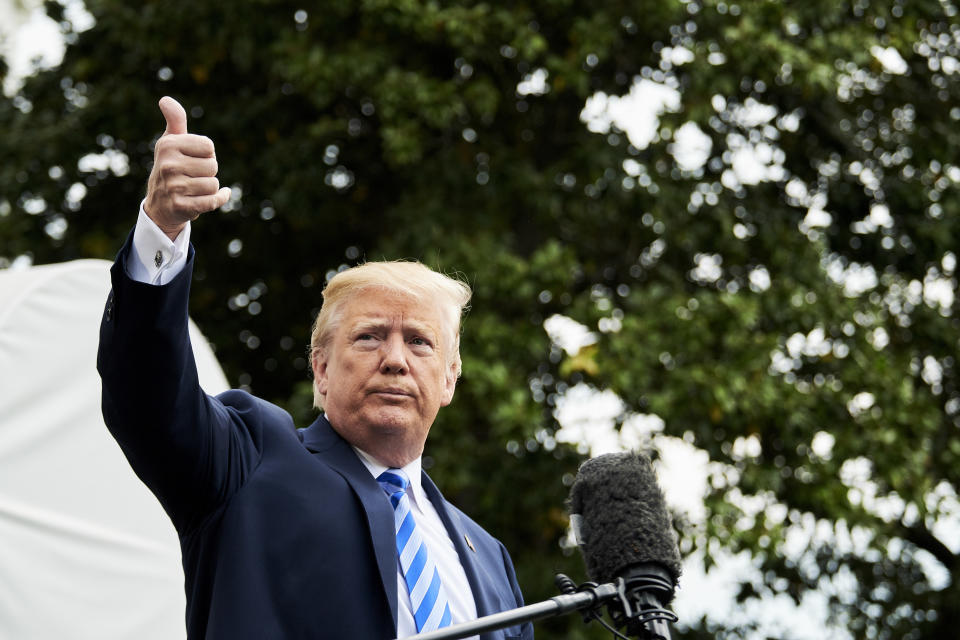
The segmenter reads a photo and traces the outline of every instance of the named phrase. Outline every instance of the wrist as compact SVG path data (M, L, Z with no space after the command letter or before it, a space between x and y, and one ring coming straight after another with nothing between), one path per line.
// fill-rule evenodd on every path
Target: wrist
M169 223L163 220L158 216L153 214L152 211L156 211L158 207L153 207L148 198L144 203L143 208L144 212L150 219L171 241L175 241L186 225L186 221L175 223Z
M172 226L163 224L155 220L154 221L160 229L171 241L175 241L185 227L186 223Z

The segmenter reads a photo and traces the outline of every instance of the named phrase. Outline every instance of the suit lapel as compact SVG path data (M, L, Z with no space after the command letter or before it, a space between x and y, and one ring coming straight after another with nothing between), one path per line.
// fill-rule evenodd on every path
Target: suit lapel
M473 542L468 536L459 513L450 507L428 475L422 472L422 485L444 524L456 549L471 588L479 617L499 612L501 608L501 604L494 594L485 587L494 583L485 566L481 563ZM481 639L495 637L496 631L494 635L482 634Z
M398 617L397 560L393 509L380 486L360 460L350 445L335 432L324 416L320 416L311 426L298 432L305 447L315 454L321 455L322 460L346 479L364 507L380 575L393 617L395 628Z

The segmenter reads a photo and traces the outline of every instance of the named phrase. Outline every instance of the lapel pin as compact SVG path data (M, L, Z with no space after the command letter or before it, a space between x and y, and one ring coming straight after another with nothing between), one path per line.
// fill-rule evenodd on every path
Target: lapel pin
M465 535L464 533L464 538L466 542L466 543L473 552L476 553L476 550L472 542L466 533Z

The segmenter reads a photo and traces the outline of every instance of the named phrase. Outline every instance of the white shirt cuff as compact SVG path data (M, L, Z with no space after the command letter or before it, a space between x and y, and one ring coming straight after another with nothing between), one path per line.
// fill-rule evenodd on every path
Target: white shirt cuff
M144 210L144 203L141 201L138 218L133 237L133 258L126 261L128 276L135 281L156 285L167 284L181 272L186 263L191 227L189 222L173 242L149 217Z

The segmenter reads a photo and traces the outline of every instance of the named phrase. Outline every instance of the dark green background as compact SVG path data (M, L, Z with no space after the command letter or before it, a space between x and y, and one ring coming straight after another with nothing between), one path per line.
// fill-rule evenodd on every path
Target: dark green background
M584 579L581 560L558 545L566 529L566 485L583 456L567 445L554 445L556 398L576 383L618 392L629 410L662 416L667 435L685 438L737 473L713 477L705 522L676 521L683 554L747 550L758 560L763 580L742 585L740 599L820 590L829 596L835 623L859 638L948 638L960 625L957 542L936 537L931 528L948 504L933 497L960 487L960 392L957 387L958 304L926 303L923 282L945 277L954 294L958 219L960 85L957 4L951 0L898 2L533 1L529 2L337 1L311 5L268 0L129 2L88 0L96 26L78 35L63 21L69 45L63 64L28 80L18 95L0 98L0 251L4 264L26 252L37 263L113 255L132 225L162 122L155 102L164 93L177 97L188 110L190 128L216 141L223 184L239 186L243 196L232 211L205 215L193 228L198 260L192 310L232 381L288 408L303 425L312 419L304 352L326 274L363 259L417 258L446 271L460 271L476 289L463 340L464 376L453 404L435 424L425 462L450 497L510 547L528 601L552 596L555 570ZM660 133L646 149L633 148L623 132L590 133L579 119L586 99L596 92L624 95L637 77L666 82L682 91L682 109L663 115ZM753 186L721 181L738 136L781 151L783 176ZM572 358L550 343L541 323L559 312L596 330L601 318L617 318L621 326ZM882 519L838 479L845 461L866 459L877 496L897 496L906 507ZM670 154L672 134L691 121L713 140L706 166L685 172ZM817 540L800 557L784 554L784 536L805 521L818 521L843 539L847 530L862 532L860 548ZM726 627L710 620L682 620L677 638L740 638L752 625ZM829 274L829 265L871 267L876 285L851 296ZM537 625L539 638L607 638L574 618ZM110 150L128 156L129 172L78 169L79 158ZM820 195L831 222L817 229L802 225L810 203L796 196L795 186ZM784 505L785 518L745 515L736 493ZM788 337L820 330L828 348L789 356ZM775 107L779 116L757 127L736 117L752 101ZM907 63L905 74L888 74L870 50L893 46ZM548 72L546 94L518 96L517 83L541 67ZM703 255L721 258L719 279L697 279L691 272ZM694 60L677 68L661 60L664 46L688 48ZM948 587L934 588L919 561L945 568ZM817 456L810 444L821 430L835 438L830 456ZM862 224L876 203L890 208L889 226ZM854 416L846 405L863 391L876 398L871 409ZM630 157L643 167L641 177L627 177L621 163ZM751 286L750 275L763 268L770 287ZM76 182L87 188L79 203L65 195ZM759 456L742 455L746 439L760 443ZM775 350L787 355L788 366L771 367ZM840 574L852 577L845 590L830 581ZM61 5L47 3L49 14L61 21Z

